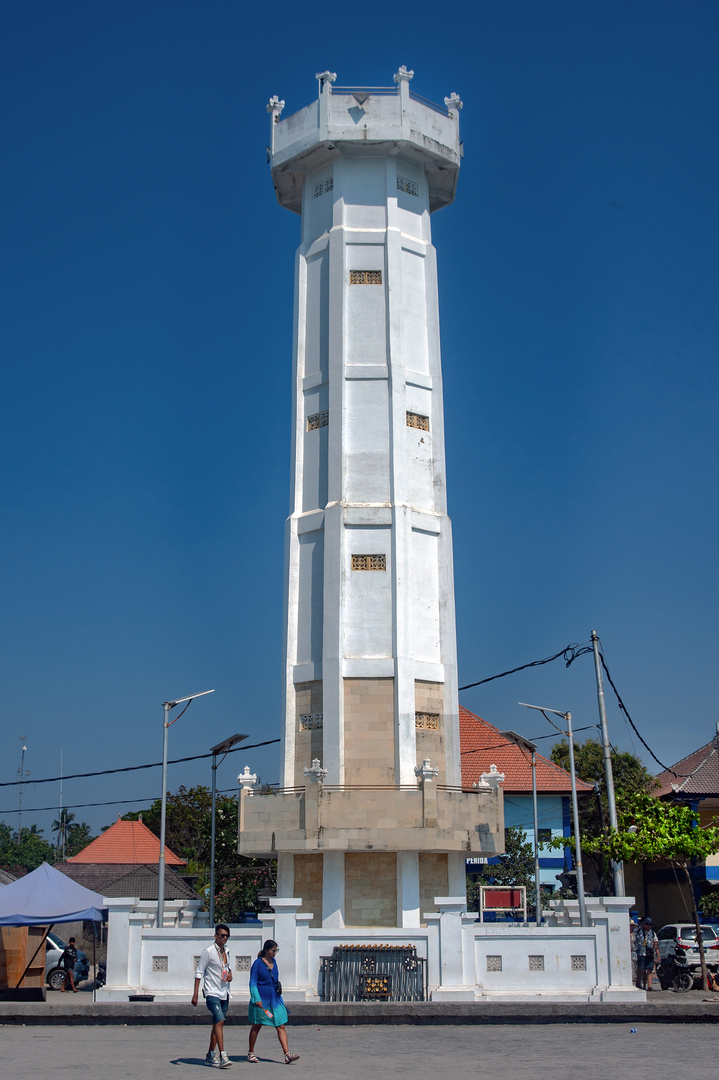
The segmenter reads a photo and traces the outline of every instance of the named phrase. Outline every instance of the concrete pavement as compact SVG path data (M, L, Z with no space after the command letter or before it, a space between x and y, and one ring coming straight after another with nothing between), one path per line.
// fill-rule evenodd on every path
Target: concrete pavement
M415 1080L435 1080L450 1069L461 1076L490 1077L494 1080L538 1080L550 1074L553 1080L575 1080L579 1072L596 1072L605 1080L672 1080L689 1072L695 1080L714 1080L719 1052L719 1028L711 1025L680 1029L661 1025L589 1024L582 1026L447 1026L439 1028L408 1026L307 1026L289 1030L290 1049L302 1056L292 1067L295 1075L362 1080L410 1076ZM4 1080L46 1080L50 1076L111 1080L149 1076L154 1080L184 1080L209 1074L203 1061L210 1032L194 1026L58 1027L16 1026L0 1026L0 1074ZM229 1023L226 1032L226 1047L234 1064L222 1074L228 1077L253 1075L270 1080L285 1074L279 1044L272 1030L261 1032L257 1047L260 1065L251 1065L239 1057L247 1051L247 1026Z

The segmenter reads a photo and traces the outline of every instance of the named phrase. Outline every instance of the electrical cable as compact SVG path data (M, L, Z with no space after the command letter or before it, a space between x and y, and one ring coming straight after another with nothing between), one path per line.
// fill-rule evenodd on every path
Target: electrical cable
M461 752L460 756L465 756L469 754L505 748L509 745L516 745L510 740L506 740L501 743L489 746L485 746L474 749ZM557 737L554 733L545 735L532 737L529 741L534 742L547 739L553 739ZM598 729L599 725L593 724L574 729L575 734L581 731L594 729ZM563 731L562 735L567 735Z
M532 667L539 666L552 662L558 658L563 657L568 668L579 656L593 651L593 644L581 643L572 643L556 654L540 660L536 660L520 666L497 674L458 688L460 692L518 672Z
M663 771L665 771L678 778L686 778L689 774L680 774L670 767L666 765L657 757L639 732L630 715L614 683L603 655L601 649L599 653L601 663L607 678L616 696L619 709L623 712L637 737L653 759L657 762Z
M37 779L6 782L0 782L0 788L22 784L39 784L79 778L86 778L158 767L162 765L162 761L141 765L76 774ZM228 750L227 754L279 743L281 739L277 738L255 744L245 744ZM167 765L205 759L213 757L212 752L169 760Z

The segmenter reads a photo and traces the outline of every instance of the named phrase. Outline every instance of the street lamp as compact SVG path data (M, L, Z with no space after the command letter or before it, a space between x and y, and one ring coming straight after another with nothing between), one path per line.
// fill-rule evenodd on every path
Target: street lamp
M535 882L535 920L538 927L541 923L540 865L539 860L537 788L536 777L536 744L511 730L500 731L500 736L517 745L520 749L531 752L533 811Z
M163 703L163 749L160 838L159 869L158 891L157 924L158 928L162 928L164 912L165 876L165 851L166 817L167 762L168 752L168 727L175 722L168 719L170 710L185 701L189 703L195 698L215 692L214 689Z
M575 860L577 875L577 886L580 921L580 925L585 926L589 925L587 920L583 874L580 831L577 794L571 713L519 702L518 705L539 711L545 714L550 712L565 720L567 724L567 732L561 732L568 737L572 794L572 801L575 837Z
M215 916L215 856L216 834L216 774L218 766L217 755L221 753L224 755L235 745L249 736L241 734L236 734L210 748L212 755L212 798L211 821L211 857L210 880L210 905L209 916L210 926L214 928Z

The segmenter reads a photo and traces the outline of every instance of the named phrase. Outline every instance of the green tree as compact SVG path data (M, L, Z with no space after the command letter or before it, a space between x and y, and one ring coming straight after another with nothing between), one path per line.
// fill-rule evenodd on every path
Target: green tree
M216 916L228 922L247 910L258 910L257 892L275 881L275 860L251 859L237 854L238 805L236 796L218 795L216 804L215 878ZM189 788L182 786L174 793L168 793L166 815L166 845L186 861L188 872L197 875L196 890L209 896L211 849L211 790L203 785ZM159 837L160 827L161 800L157 799L147 810L126 813L122 820L137 820L141 816L144 824Z
M683 873L689 886L701 963L703 988L709 990L705 956L696 901L692 884L690 868L694 860L705 861L707 857L719 852L719 829L715 826L699 827L697 813L685 803L666 802L641 791L629 796L621 796L617 801L618 830L582 838L582 844L587 850L597 852L617 861L666 862Z
M590 738L581 743L575 743L575 768L577 776L585 782L595 785L596 793L580 795L578 799L581 835L597 835L605 831L609 824L609 810L606 783L603 746L599 740ZM650 793L658 787L656 779L649 773L640 759L633 754L612 749L612 768L616 798L629 797L638 792ZM587 851L594 865L600 884L599 893L612 892L611 869L608 861L600 854ZM554 745L550 755L553 762L568 772L570 768L568 740L564 739Z
M71 824L67 830L66 845L65 851L66 857L72 857L84 849L94 838L90 826L85 822Z
M505 852L497 857L497 861L483 865L479 871L468 876L467 887L468 910L473 911L479 910L480 887L488 885L509 886L526 886L528 908L535 906L534 855L532 843L528 842L526 833L520 827L510 826L505 829Z
M53 863L55 859L55 848L42 837L42 830L35 825L21 829L20 837L16 834L4 823L0 823L0 866L10 873L20 874L29 872L35 869L44 862Z
M66 853L69 830L75 818L75 814L70 811L66 808L62 808L58 817L52 824L52 831L56 838L57 848L59 857Z
M209 864L210 850L210 834L208 830L211 807L211 791L205 786L199 785L191 788L181 785L176 793L168 792L166 800L166 844L175 854L188 861L193 859L204 865ZM159 837L161 813L161 799L156 799L147 810L126 813L121 820L137 820L141 817L144 824Z

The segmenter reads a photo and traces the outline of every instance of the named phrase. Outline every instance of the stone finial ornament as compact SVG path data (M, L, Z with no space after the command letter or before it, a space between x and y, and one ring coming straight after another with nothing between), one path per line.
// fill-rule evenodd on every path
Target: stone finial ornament
M405 81L409 82L414 77L414 70L408 70L406 66L402 65L393 77L395 83L399 85L400 82Z
M445 97L444 102L447 109L450 113L456 113L463 108L463 103L456 92L452 92L449 97Z
M439 771L438 767L432 767L429 758L425 758L423 761L421 766L415 766L414 771L415 775L424 782L434 780L437 776Z
M481 773L481 786L487 786L493 789L497 789L500 783L503 783L505 778L505 774L499 772L495 764L491 764L489 773Z
M285 101L279 99L277 95L273 95L270 99L266 107L267 112L272 114L273 120L274 123L278 122L280 116L285 106Z
M256 783L258 778L256 774L251 774L248 766L246 765L243 772L237 777L240 788L246 790L250 796L253 794L252 788Z
M327 769L321 768L319 758L313 759L311 767L304 769L304 774L310 782L316 783L325 778L327 774Z
M332 84L336 83L337 74L327 70L326 71L315 74L315 77L323 86L325 82Z

